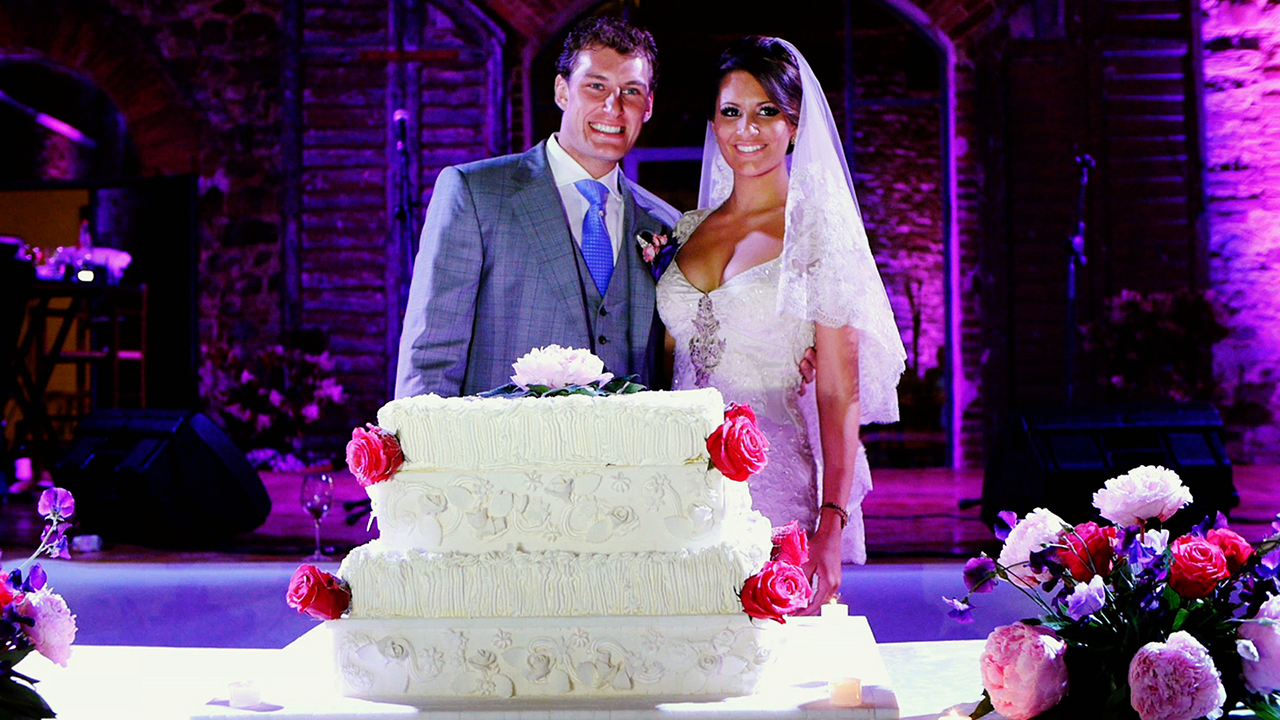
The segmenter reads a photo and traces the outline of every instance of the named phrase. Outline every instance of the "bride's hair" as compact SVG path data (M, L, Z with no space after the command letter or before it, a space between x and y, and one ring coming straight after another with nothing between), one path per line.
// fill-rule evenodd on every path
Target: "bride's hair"
M802 96L802 83L799 71L794 59L783 43L776 38L761 36L748 36L735 41L724 50L719 59L714 88L717 94L726 76L735 71L745 71L754 77L761 85L770 99L780 107L787 118L793 125L798 125Z

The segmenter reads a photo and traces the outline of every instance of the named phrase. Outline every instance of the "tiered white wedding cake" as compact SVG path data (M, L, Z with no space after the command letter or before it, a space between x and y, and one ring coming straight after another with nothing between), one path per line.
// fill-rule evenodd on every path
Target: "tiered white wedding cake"
M750 693L771 653L763 638L775 623L751 620L737 593L770 557L770 524L752 509L747 483L730 481L709 466L706 440L724 421L723 400L716 390L645 392L604 397L442 398L431 395L392 401L377 414L380 428L398 437L405 463L391 478L367 486L381 537L349 553L338 574L352 589L348 617L330 622L344 695L410 703L467 698L713 698Z

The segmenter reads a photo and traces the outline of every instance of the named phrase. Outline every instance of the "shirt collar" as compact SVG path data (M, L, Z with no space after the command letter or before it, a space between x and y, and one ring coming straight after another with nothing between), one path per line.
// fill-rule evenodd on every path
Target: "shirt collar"
M582 179L592 179L597 180L605 185L612 196L620 199L619 182L619 168L616 164L607 174L599 178L595 178L561 147L554 132L546 142L548 163L558 188L571 185Z

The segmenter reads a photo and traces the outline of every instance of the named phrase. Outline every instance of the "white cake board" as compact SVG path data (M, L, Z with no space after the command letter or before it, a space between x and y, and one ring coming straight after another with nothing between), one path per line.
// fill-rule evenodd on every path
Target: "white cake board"
M225 695L195 710L190 720L217 718L270 718L277 720L316 718L327 720L383 720L413 718L420 720L732 720L774 719L791 720L898 720L898 703L869 625L863 617L842 618L792 618L787 622L788 643L764 674L755 694L712 702L646 703L642 700L612 701L576 701L572 703L513 701L441 705L419 708L344 698L337 694L331 641L323 627L317 627L277 653L271 668L262 668L253 680L261 692L262 704L248 709L229 708ZM838 707L830 704L828 681L859 677L863 687L862 707Z

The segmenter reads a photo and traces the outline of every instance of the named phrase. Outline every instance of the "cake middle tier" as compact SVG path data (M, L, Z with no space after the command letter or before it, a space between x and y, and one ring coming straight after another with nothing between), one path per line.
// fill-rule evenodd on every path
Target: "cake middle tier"
M563 550L578 552L659 551L699 550L726 543L751 547L768 541L771 527L766 519L752 509L748 484L728 480L704 463L637 467L608 467L591 470L564 470L548 464L508 471L468 472L403 470L388 481L367 487L383 545L386 549L476 553L516 547L526 551Z
M380 539L351 550L338 573L352 588L350 618L447 618L737 614L743 612L738 594L744 581L762 566L771 546L766 537L765 543L734 547L724 543L697 551L599 553L496 551L479 554L387 550Z

